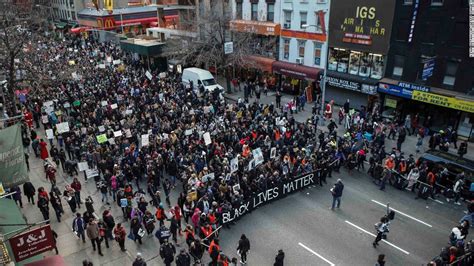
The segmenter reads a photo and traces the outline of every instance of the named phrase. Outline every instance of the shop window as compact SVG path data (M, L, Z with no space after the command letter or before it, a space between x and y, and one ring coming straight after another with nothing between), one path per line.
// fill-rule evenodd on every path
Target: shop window
M330 51L328 63L328 70L336 71L340 72L347 73L349 61L350 51L344 49L336 48L331 48Z
M300 28L303 29L305 24L306 26L307 24L307 12L300 12Z
M236 5L236 19L242 19L242 10L243 6L242 2L237 2Z
M443 5L443 1L445 0L431 0L431 6L441 6Z
M400 55L395 55L394 58L394 65L392 75L394 77L401 77L403 74L403 72L405 57Z
M314 45L314 64L318 66L320 66L321 62L321 56L322 48L322 44L318 42L315 42Z
M267 6L267 21L272 22L274 21L274 4L272 3L268 3Z
M287 60L289 59L289 53L290 43L290 39L284 39L283 44L283 49L284 55L283 53L283 58Z
M369 77L371 71L372 65L372 54L366 53L362 53L360 60L360 63L359 76L365 77Z
M298 55L300 58L304 58L305 52L305 45L306 41L302 40L299 40L298 43Z
M360 57L361 53L356 51L351 51L349 63L349 74L356 75L358 75L359 71L360 63Z
M373 54L372 64L373 64L371 75L370 77L374 79L380 79L383 77L384 65L384 56L379 54Z
M251 20L258 20L258 3L252 3L251 6Z
M457 62L449 61L451 62L447 62L445 75L443 80L443 84L446 85L450 86L454 86L455 82L456 74L458 68L458 64Z

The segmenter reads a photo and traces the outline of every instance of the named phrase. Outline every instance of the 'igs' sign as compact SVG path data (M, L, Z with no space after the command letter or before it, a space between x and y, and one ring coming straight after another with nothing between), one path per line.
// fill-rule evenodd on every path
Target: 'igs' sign
M54 244L53 237L50 225L49 225L31 230L18 235L9 239L10 244L15 257L16 262L18 262L52 249L54 248Z

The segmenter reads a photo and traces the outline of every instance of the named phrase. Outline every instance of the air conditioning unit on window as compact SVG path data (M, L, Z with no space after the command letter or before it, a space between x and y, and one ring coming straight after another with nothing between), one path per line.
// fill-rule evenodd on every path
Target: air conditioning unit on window
M296 58L296 64L298 64L302 65L304 62L304 58L302 57L298 57L300 58Z
M284 26L282 26L286 29L287 29L291 28L291 24L289 23L284 23Z

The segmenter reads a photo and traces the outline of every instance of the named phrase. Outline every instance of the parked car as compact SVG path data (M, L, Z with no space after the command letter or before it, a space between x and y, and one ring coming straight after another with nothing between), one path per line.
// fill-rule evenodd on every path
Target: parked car
M187 85L188 84L192 81L194 87L196 90L201 83L203 85L205 90L209 92L213 92L217 88L220 92L224 92L224 88L216 82L213 76L208 70L193 67L191 68L186 68L183 70L182 77L182 82Z

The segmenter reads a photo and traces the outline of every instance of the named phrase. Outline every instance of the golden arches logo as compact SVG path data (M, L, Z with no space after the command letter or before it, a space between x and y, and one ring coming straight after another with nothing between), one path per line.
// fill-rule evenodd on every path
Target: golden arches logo
M114 19L111 17L107 18L106 17L104 24L104 28L114 28L115 26Z
M113 0L104 0L104 8L109 11L112 11L113 9Z

